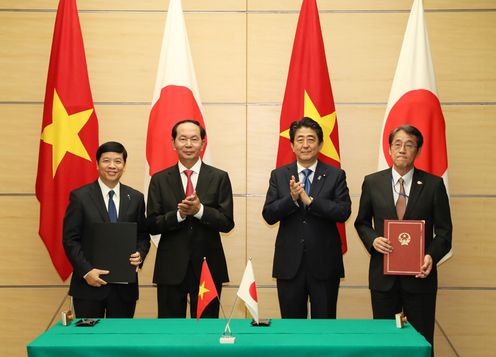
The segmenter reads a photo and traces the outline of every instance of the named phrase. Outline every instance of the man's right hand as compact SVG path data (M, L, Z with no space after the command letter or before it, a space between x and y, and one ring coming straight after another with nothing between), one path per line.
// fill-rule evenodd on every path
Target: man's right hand
M100 287L103 285L107 285L107 282L100 278L100 275L105 275L109 274L109 270L102 270L94 268L88 272L85 277L85 279L88 285L95 287Z
M374 249L380 253L384 254L388 254L392 252L393 251L393 247L388 239L384 237L378 237L374 239L373 244Z

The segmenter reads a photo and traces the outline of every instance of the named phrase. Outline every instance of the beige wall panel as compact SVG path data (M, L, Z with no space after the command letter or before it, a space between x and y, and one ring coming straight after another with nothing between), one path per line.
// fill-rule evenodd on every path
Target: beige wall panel
M150 248L149 253L148 253L142 268L139 272L139 284L144 286L145 285L147 286L152 285L154 268L155 264L157 248L152 242Z
M247 118L247 193L261 195L265 197L268 187L271 171L275 168L276 164L277 153L279 137L279 124L280 106L249 106Z
M387 101L408 17L408 13L322 13L320 17L334 97L336 102L383 102ZM496 13L491 12L463 13L429 13L427 19L427 25L432 24L429 32L432 38L433 57L442 101L480 101L491 100L496 87L493 80L494 74L494 38ZM249 35L248 44L248 101L253 102L282 102L293 41L296 28L297 14L263 14L250 14L248 20ZM463 28L460 23L467 24ZM367 66L363 65L366 58Z
M496 312L496 306L494 302L496 298L496 292L493 290L464 291L438 290L437 307L437 320L461 356L490 356L496 354L496 347L494 344L494 337L496 334L496 328L493 322Z
M496 232L496 223L493 216L496 211L496 200L492 198L451 198L452 218L454 227L453 246L453 257L440 267L440 285L458 287L496 287L496 275L492 273L496 267L496 243L491 232Z
M318 0L317 4L320 11L331 10L353 10L357 11L382 10L410 10L412 4L411 0ZM468 9L495 8L496 6L492 0L481 0L477 1L463 0L459 1L447 0L425 0L424 5L425 9ZM248 3L248 11L299 11L302 0L250 0Z
M443 108L446 124L449 166L449 188L451 194L488 195L496 195L496 188L494 184L496 177L496 165L487 165L496 161L496 154L493 149L496 106L447 106ZM474 181L474 173L484 173L477 176Z
M157 318L158 314L157 301L157 294L156 287L148 285L146 286L141 286L139 291L140 297L137 303L134 318ZM140 283L143 284L142 280L140 278Z
M256 277L257 285L274 285L276 280L272 278L272 267L275 243L278 227L278 223L270 227L263 219L262 214L262 210L265 199L264 197L249 197L247 204L247 253L249 257L252 257L253 261L254 272Z
M67 290L62 288L2 288L0 291L0 314L1 318L0 331L0 343L3 356L27 356L26 345L33 340L40 334L44 332L57 309L64 298ZM69 308L68 299L63 306L64 311ZM56 321L59 321L59 313L56 317Z
M258 275L256 275L257 283L257 295L258 299L259 311L260 318L267 318L276 319L281 318L278 301L277 293L277 289L274 287L259 288ZM257 274L256 270L254 274ZM256 269L256 267L253 268Z
M5 193L33 193L35 189L39 143L41 131L42 111L42 106L33 104L23 105L8 104L4 105L0 105L0 125L2 129L3 136L0 142L0 192Z
M79 11L94 10L117 10L140 11L166 11L168 8L169 0L142 0L138 2L134 0L122 0L118 1L112 0L79 0L77 3ZM207 11L224 10L239 11L245 9L246 0L182 0L184 11L194 11L209 10ZM50 9L57 10L58 0L25 0L21 1L15 0L3 0L0 8L21 10L30 9L36 10L41 9Z
M95 102L150 102L152 98L166 13L139 12L135 13L121 12L84 12L79 15L84 39L91 87ZM193 60L195 64L202 101L240 102L245 100L245 71L240 69L245 68L245 15L241 13L191 13L185 15L189 34ZM25 101L43 101L54 22L54 13L50 12L29 13L15 12L0 13L1 32L0 39L0 66L4 80L0 85L0 93L8 93L8 100ZM222 40L219 41L218 33L223 33Z
M61 281L52 264L46 248L38 234L39 204L34 196L18 196L14 197L4 196L0 196L0 224L3 233L0 239L0 249L5 253L5 264L3 273L0 276L0 284L7 285L29 285L52 284L61 284Z
M234 197L234 214L235 226L233 230L226 234L222 234L222 242L228 266L228 270L230 281L227 285L231 286L236 286L240 283L245 267L247 258L246 253L246 233L247 229L246 220L247 218L246 197Z
M346 287L346 283L341 282L338 299L338 304L337 319L371 319L372 315L370 299L370 293L368 288L352 288Z

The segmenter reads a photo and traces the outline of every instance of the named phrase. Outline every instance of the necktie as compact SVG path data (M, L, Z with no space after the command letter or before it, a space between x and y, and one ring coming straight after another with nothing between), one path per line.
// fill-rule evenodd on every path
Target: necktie
M398 180L400 184L400 190L398 198L396 204L396 208L398 219L402 220L404 216L406 209L406 196L404 186L404 181L402 177Z
M117 221L117 211L116 206L113 200L113 197L115 193L112 189L111 191L109 191L108 213L111 224L112 223L116 223Z
M312 170L307 168L308 169L304 169L302 172L304 176L304 189L308 196L309 194L310 196L311 183L309 177L313 171Z
M191 178L193 172L194 171L186 169L188 170L184 170L185 175L187 176L186 192L186 197L187 197L193 194L194 190Z

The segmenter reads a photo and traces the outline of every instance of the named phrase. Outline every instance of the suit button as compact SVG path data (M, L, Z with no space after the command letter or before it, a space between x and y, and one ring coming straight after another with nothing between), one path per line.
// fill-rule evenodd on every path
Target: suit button
M304 239L300 239L300 243L302 244L306 241Z
M305 220L302 221L303 224L307 224L307 221Z

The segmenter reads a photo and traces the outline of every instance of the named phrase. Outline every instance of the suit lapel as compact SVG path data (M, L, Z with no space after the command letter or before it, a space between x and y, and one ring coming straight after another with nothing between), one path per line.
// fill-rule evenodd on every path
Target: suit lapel
M321 190L324 185L325 180L327 176L327 169L319 160L316 168L313 178L310 190L310 196L314 197L318 196Z
M200 197L202 193L204 193L207 189L211 179L211 175L210 166L207 165L202 162L195 190L199 196Z
M185 197L185 191L182 183L181 176L178 165L176 164L172 170L168 172L168 180L170 184L170 186L176 197L177 202L178 202L182 201Z
M104 222L110 222L105 204L103 197L102 192L98 183L98 181L96 181L90 186L90 190L89 195L101 217Z
M377 188L379 192L380 196L384 197L388 208L390 210L387 216L392 217L396 217L397 220L396 206L394 199L392 184L392 168L382 171L382 178Z
M410 193L408 199L405 213L405 217L409 217L410 212L413 210L420 196L424 186L424 174L421 170L414 169L414 172L410 189Z
M130 192L127 186L126 186L121 183L120 186L120 192L119 207L118 222L128 221L127 220L127 214L129 207L131 199Z

